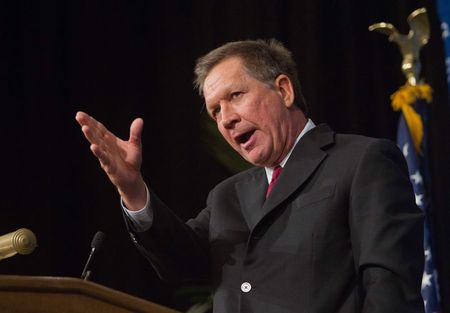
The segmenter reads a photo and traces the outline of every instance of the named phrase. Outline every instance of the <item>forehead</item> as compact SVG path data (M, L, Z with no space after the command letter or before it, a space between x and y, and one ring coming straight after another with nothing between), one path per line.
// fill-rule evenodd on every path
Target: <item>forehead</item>
M207 102L222 92L232 89L234 86L241 85L247 80L249 76L245 70L241 60L239 57L231 57L222 61L213 67L208 74L205 79L203 88L203 92L206 102Z

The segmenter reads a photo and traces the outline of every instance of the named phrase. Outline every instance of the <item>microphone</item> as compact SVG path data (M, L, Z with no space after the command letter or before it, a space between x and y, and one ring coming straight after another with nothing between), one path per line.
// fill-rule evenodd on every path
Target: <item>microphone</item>
M91 243L91 251L89 256L82 273L81 278L85 280L89 280L92 271L89 269L92 258L96 250L98 250L102 244L104 240L105 235L102 231L98 231L94 236Z
M33 232L26 228L22 228L15 231L2 236L0 236L0 260L13 256L18 253L24 255L32 253L37 246L36 242L36 238Z

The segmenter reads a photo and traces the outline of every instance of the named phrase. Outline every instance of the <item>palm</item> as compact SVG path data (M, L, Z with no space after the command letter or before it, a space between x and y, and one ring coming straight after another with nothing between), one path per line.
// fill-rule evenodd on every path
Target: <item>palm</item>
M132 180L139 174L142 161L142 153L141 146L129 140L125 141L115 136L111 140L111 142L108 146L109 154L113 161L109 164L109 168L104 168L108 175L115 185L121 185L121 182L125 183Z

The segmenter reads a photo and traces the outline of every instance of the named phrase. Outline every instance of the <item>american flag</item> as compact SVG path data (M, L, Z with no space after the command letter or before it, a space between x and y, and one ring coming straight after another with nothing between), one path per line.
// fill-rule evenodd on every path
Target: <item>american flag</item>
M422 282L422 295L426 313L436 313L441 312L439 297L438 278L438 274L433 261L433 244L431 228L431 207L430 194L431 182L428 168L427 141L426 142L427 135L426 131L427 127L427 102L431 101L431 89L426 85L429 89L430 95L426 102L425 98L417 97L418 93L412 92L416 96L407 98L413 103L409 103L420 116L422 123L423 134L419 147L416 139L415 143L412 135L415 131L411 130L411 123L408 123L404 109L400 117L397 132L397 143L406 159L408 166L410 180L413 186L417 206L425 212L424 243L424 250L425 264ZM415 86L405 86L410 91L414 91Z

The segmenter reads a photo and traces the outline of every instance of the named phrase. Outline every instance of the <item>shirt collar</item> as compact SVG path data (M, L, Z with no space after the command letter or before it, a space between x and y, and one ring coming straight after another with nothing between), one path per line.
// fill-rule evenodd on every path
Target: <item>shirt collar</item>
M284 168L284 167L293 151L298 142L305 134L316 126L312 120L308 118L308 121L305 126L296 139L292 147L288 153L285 157L280 163L280 166ZM275 167L265 167L266 174L268 182L270 183L272 176L274 168Z

